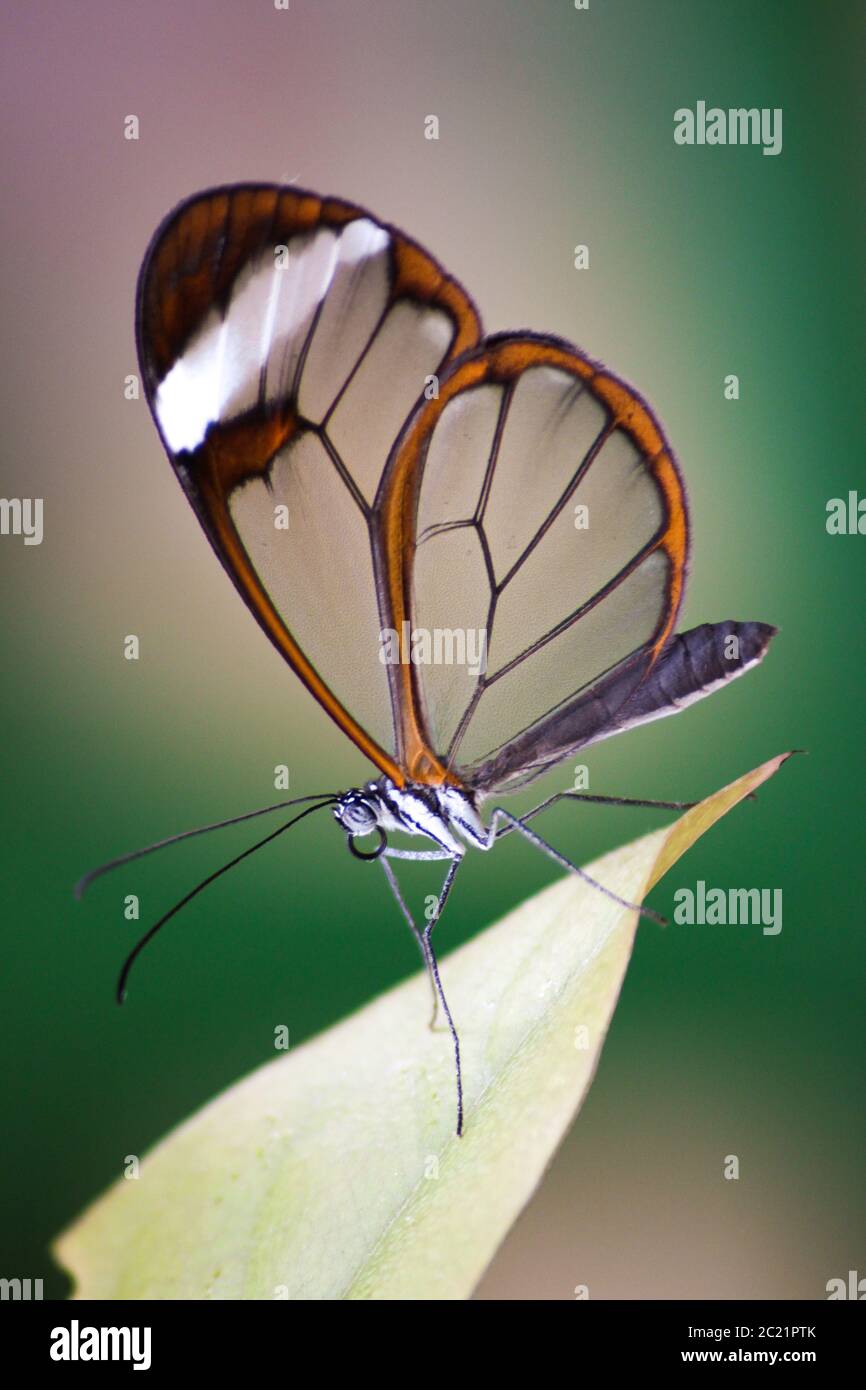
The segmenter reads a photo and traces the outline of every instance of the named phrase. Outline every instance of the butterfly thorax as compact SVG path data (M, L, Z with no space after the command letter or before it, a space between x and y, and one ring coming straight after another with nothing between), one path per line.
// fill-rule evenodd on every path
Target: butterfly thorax
M334 816L351 840L379 831L383 835L390 831L428 838L448 853L461 857L467 844L486 849L488 837L479 815L476 799L465 789L450 785L430 786L412 782L399 788L387 777L342 794L333 808Z

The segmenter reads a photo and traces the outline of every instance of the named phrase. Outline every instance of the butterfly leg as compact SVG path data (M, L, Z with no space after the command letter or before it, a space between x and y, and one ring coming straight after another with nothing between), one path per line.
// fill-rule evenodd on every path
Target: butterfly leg
M486 847L490 848L497 838L496 821L503 820L511 829L519 831L526 839L560 866L573 873L623 908L636 911L662 925L666 925L665 919L658 914L642 905L627 902L588 874L561 854L520 819L502 807L498 807L493 810L488 828L488 843Z
M452 856L439 896L434 915L424 928L424 939L436 989L452 1038L454 1049L457 1096L457 1114L456 1133L459 1138L462 1134L463 1124L463 1092L459 1037L442 986L438 966L431 939L433 929L443 910L455 878L457 869L462 861L462 854Z
M436 1025L438 1010L438 997L435 980L423 934L417 925L404 899L395 874L384 853L379 859L392 893L418 945L431 987L432 1009L429 1026L432 1030Z
M562 800L580 800L592 803L622 805L658 809L689 810L699 803L691 802L652 800L598 795L568 790L554 794L524 814L520 819L525 823L552 806ZM497 831L497 839L511 832L514 826L506 825Z
M405 917L418 941L427 970L430 977L433 996L433 1007L429 1025L431 1029L435 1028L438 1015L438 995L426 945L424 939L403 899L395 876L386 861L392 858L404 860L427 862L453 858L451 852L443 848L429 851L416 851L402 849L388 845L380 857L388 881Z
M388 845L382 852L381 858L391 858L419 862L426 862L442 860L451 860L454 856L450 850L442 849L430 851L414 851L401 849Z
M457 1119L456 1132L459 1138L463 1127L463 1087L459 1037L445 995L431 938L433 929L442 913L451 890L462 855L453 855L444 850L428 851L401 850L388 846L380 857L388 880L404 916L421 946L434 994L434 1012L431 1021L431 1028L436 1020L437 1005L441 1007L450 1032L454 1048L457 1101ZM418 928L402 896L393 870L384 861L388 858L395 858L426 861L448 859L449 865L432 917L422 932Z

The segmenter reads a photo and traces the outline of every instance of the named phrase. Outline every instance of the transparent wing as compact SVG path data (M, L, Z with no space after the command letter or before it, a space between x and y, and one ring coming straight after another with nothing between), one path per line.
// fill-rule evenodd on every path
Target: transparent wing
M220 559L263 629L339 725L381 769L401 781L391 697L395 690L381 656L381 630L392 626L376 521L376 499L389 450L430 379L479 338L476 310L460 287L418 245L356 206L295 190L264 186L240 186L206 192L179 207L159 229L142 266L138 294L139 357L147 396L170 459Z
M625 703L670 638L682 596L688 540L684 491L667 443L648 408L629 388L566 344L550 338L501 336L461 359L443 383L438 399L421 404L394 451L385 482L384 520L398 529L402 515L402 584L392 600L397 618L408 617L418 659L410 668L424 739L453 777L487 790L496 765L507 782L515 775L505 751L519 739L535 774L565 753L547 737L553 720L616 668L619 674L612 700Z

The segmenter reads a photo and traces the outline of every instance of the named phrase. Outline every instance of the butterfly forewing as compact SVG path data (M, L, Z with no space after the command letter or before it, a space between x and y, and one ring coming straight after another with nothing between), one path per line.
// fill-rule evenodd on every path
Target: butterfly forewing
M402 781L398 739L401 720L391 709L398 690L381 659L381 630L394 626L375 504L389 450L428 382L479 338L478 318L467 296L420 247L358 207L289 189L257 186L217 190L183 204L159 230L145 261L139 283L139 351L147 396L173 464L221 560L264 630L340 726L382 770Z

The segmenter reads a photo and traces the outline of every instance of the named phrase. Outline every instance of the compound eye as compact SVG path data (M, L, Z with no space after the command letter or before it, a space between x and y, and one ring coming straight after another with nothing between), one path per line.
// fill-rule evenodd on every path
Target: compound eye
M376 815L369 806L362 802L352 802L343 807L340 819L345 828L352 834L367 834L376 826Z

